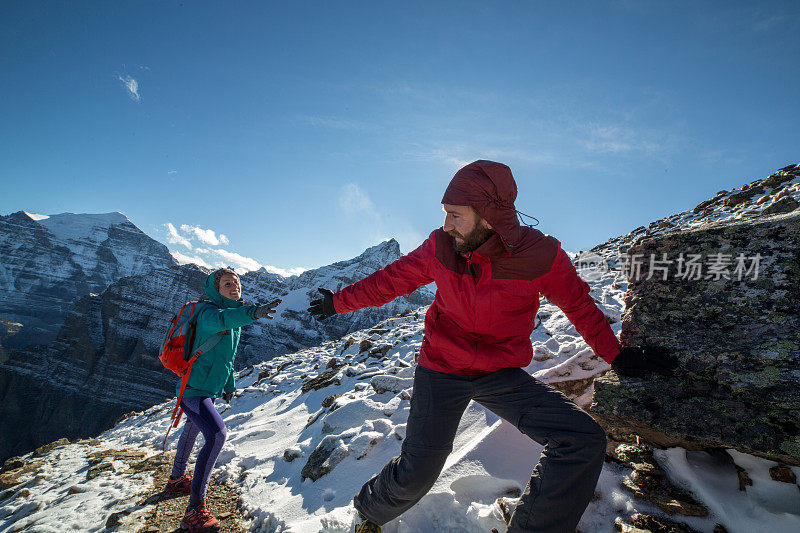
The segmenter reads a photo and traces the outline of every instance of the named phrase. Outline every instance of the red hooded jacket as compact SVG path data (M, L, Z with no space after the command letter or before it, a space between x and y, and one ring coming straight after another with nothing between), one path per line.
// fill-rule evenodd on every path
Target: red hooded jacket
M482 374L508 367L526 367L533 357L530 336L534 328L540 293L561 309L598 356L610 363L619 352L621 345L589 293L589 286L577 274L568 256L560 247L559 241L535 229L520 226L514 204L517 188L509 168L503 164L481 160L470 164L458 171L447 188L441 203L470 206L493 226L495 234L471 254L462 254L455 251L452 237L441 228L434 230L421 246L382 269L334 294L333 300L337 314L371 306L379 306L432 282L436 282L436 295L426 315L424 336L418 363L431 370L459 374Z

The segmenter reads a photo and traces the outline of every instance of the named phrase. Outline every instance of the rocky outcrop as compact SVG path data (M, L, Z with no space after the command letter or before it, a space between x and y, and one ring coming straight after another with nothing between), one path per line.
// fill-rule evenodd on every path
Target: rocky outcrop
M711 447L731 448L790 464L800 464L800 371L800 213L708 224L697 228L639 237L627 250L628 284L620 338L624 345L654 344L666 347L680 359L680 365L673 378L624 379L611 372L596 381L592 411L609 425L634 432L659 445L693 449Z

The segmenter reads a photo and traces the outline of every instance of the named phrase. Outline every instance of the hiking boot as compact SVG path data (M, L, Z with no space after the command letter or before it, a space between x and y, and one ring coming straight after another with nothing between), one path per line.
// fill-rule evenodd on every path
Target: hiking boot
M359 513L357 513L354 523L353 533L381 533L381 527L378 525L370 521Z
M172 493L182 493L189 494L192 480L192 477L185 473L183 475L177 478L170 476L163 492Z
M206 505L205 500L197 506L193 508L188 508L179 525L190 533L203 533L216 530L220 522L211 514Z

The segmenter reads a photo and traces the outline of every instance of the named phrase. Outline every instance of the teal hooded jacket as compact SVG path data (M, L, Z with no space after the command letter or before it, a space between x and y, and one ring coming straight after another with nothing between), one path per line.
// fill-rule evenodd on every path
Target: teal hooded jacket
M235 301L222 296L213 285L214 272L205 279L205 294L208 298L198 316L194 347L200 346L212 336L224 331L221 339L212 349L202 354L195 360L183 397L204 397L217 398L222 396L223 392L231 392L235 391L234 360L241 333L241 327L248 325L256 320L253 315L257 306L244 304L241 300ZM180 381L176 388L176 396L180 392Z

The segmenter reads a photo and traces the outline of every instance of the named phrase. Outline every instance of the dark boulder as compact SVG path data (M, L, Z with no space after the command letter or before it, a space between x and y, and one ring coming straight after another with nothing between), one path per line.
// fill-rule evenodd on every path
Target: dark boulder
M638 276L635 268L630 268L621 335L623 345L653 344L668 347L681 361L673 377L625 378L610 372L595 381L593 413L609 426L639 434L655 444L693 449L712 447L732 448L787 464L800 465L800 289L800 213L710 224L699 228L640 238L628 250L629 268L634 266L633 256L638 255L642 265ZM700 279L679 276L677 258L699 253L703 259ZM671 260L664 273L657 268L649 280L651 253L656 260ZM745 271L736 272L738 254L743 254ZM757 269L752 258L760 254ZM687 272L685 261L680 267Z

